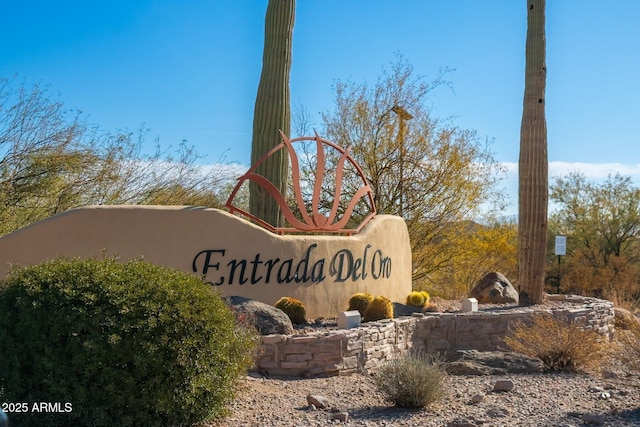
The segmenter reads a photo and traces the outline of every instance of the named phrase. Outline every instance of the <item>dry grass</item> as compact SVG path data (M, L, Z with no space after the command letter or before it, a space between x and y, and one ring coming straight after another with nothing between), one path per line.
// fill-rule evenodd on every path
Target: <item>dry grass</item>
M629 325L627 329L616 330L616 340L617 344L616 353L616 357L632 370L640 371L640 324L637 322Z
M640 313L640 299L636 298L625 293L619 292L615 289L605 293L604 297L608 300L614 303L615 306L625 309L634 314Z
M531 325L526 325L521 322L515 323L508 334L504 339L505 344L511 349L516 352L541 359L547 368L553 371L586 372L596 371L610 354L610 347L606 338L602 336L595 331L581 328L576 325L568 323L565 319L558 319L548 314L536 315Z

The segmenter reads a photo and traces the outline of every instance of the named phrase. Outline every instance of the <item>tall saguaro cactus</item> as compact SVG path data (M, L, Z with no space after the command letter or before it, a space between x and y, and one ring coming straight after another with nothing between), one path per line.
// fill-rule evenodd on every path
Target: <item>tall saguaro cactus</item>
M265 20L265 34L262 70L255 105L254 113L251 160L253 165L264 154L282 141L278 130L282 130L285 135L290 136L290 96L289 79L292 60L292 44L295 13L295 0L269 0ZM250 213L273 225L283 226L283 218L277 204L261 186L250 185ZM288 170L288 159L284 149L272 156L260 166L256 172L270 180L278 188L282 194L286 194Z
M539 304L543 302L547 238L548 179L547 133L545 111L546 67L545 0L527 0L527 22L525 84L521 130L519 168L519 225L518 254L520 297L520 305Z

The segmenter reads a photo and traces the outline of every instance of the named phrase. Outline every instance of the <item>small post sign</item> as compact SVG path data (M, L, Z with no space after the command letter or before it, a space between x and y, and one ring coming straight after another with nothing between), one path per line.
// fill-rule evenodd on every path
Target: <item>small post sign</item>
M561 256L566 255L566 236L562 236L558 235L559 236L555 236L555 253L558 259L558 272L556 284L557 289L557 293L560 293L561 279Z
M559 256L564 255L566 255L566 236L555 236L555 254Z

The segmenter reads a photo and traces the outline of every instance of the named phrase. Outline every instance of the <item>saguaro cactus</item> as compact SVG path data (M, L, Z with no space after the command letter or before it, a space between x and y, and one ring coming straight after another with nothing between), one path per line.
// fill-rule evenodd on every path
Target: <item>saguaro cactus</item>
M526 49L525 84L521 130L519 168L519 217L518 262L519 266L520 306L543 303L544 282L547 240L548 175L547 134L545 111L546 68L545 9L545 0L527 0L528 13L527 24Z
M263 155L282 141L278 130L282 130L285 135L290 136L290 96L289 79L292 60L292 43L295 12L295 0L269 0L265 20L265 34L262 70L255 105L254 113L251 162L254 163ZM250 213L273 225L283 226L283 218L277 204L265 190L256 185L250 185ZM288 159L285 150L281 150L277 155L272 156L255 171L269 180L286 196L288 169Z

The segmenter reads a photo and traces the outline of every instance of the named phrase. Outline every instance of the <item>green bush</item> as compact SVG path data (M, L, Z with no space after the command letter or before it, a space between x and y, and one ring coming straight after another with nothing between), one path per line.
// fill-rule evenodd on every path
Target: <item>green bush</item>
M368 293L354 293L351 297L349 301L348 311L354 311L356 310L360 312L361 317L364 317L364 313L366 309L373 299L372 295Z
M407 296L407 300L406 304L409 305L419 307L425 307L429 302L430 298L429 294L425 291L413 291Z
M197 277L137 260L122 264L110 258L103 260L57 260L13 271L0 285L0 353L3 359L0 374L0 400L7 402L59 402L71 405L72 412L12 414L11 425L139 426L191 425L220 417L238 389L240 377L252 366L256 336L236 325L234 317L221 298Z
M397 406L404 408L421 408L427 406L443 397L447 375L439 359L434 356L421 353L411 352L405 355L397 357L382 365L376 373L374 379L378 390Z
M383 319L392 319L394 316L394 308L392 302L387 298L383 296L376 296L367 307L364 313L363 320L365 322L375 321Z
M303 303L295 298L289 297L282 297L276 302L275 307L283 311L289 318L293 324L303 324L307 323L306 314L306 310Z

